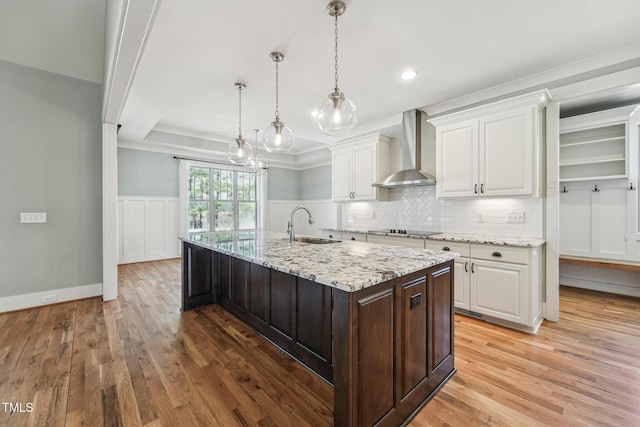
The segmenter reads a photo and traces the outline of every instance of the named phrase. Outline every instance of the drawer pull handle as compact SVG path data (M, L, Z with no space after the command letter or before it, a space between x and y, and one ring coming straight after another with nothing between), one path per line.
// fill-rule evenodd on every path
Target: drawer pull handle
M472 263L471 266L471 272L474 273L475 273L475 263Z
M445 246L441 249L444 251L450 251L450 248L447 246Z
M464 268L465 272L468 272L468 262L465 262L464 264Z
M478 185L476 184L474 184L474 193L477 194L478 194L478 188L477 190Z
M497 252L493 252L492 255L492 256L497 257L502 257L502 254L501 253L496 251Z

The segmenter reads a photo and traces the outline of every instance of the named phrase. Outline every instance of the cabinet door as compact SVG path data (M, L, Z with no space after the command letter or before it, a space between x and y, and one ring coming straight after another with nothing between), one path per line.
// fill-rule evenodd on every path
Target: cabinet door
M471 299L470 310L490 316L523 324L528 324L527 315L527 305L528 301L527 282L528 267L523 265L471 259Z
M418 279L402 286L401 349L400 365L401 395L405 396L421 381L427 376L428 370L427 352L428 336L427 321L428 301L426 277Z
M445 198L475 196L478 188L478 123L475 119L454 125L447 126L437 129L436 149L437 187L437 197L447 197Z
M480 195L494 196L529 195L533 194L533 170L537 163L534 153L533 109L529 108L494 114L480 119L479 151L480 185Z
M359 425L372 426L394 407L394 390L395 369L394 346L394 289L390 288L373 295L357 300L357 325L366 325L366 327L357 327L357 344L356 353L353 357L357 362L355 377L360 392L357 406Z
M428 292L430 305L428 310L429 338L429 366L430 380L439 384L454 367L454 338L453 289L451 273L451 267L447 267L430 271L428 279Z
M470 275L469 271L470 267L470 260L467 258L456 258L454 264L454 303L455 307L470 310Z
M353 151L353 183L352 190L354 193L354 199L359 200L371 200L375 199L376 193L376 188L371 186L376 180L375 171L375 146L368 145L364 147L356 147Z
M194 245L185 243L183 246L182 269L183 276L182 291L182 312L197 307L215 302L215 290L212 271L213 254L211 250Z
M333 154L332 169L332 196L333 200L351 200L351 178L352 174L351 155L351 151L344 151L342 152L337 152Z

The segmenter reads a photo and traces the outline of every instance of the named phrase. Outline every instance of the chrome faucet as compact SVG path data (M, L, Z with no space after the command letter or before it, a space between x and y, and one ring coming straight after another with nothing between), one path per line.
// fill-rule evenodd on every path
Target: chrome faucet
M292 210L290 220L288 224L287 232L289 236L289 242L291 243L295 240L294 227L293 222L294 224L294 216L295 212L301 209L305 210L308 214L309 218L308 220L309 224L313 224L314 220L310 211L306 207L302 206L297 206Z

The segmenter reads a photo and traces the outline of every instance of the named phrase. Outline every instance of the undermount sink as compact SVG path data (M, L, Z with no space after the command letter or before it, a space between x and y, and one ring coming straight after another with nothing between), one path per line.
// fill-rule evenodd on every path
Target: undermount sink
M338 243L342 241L338 240L319 237L302 236L300 237L296 237L294 242L298 242L314 244L325 244Z

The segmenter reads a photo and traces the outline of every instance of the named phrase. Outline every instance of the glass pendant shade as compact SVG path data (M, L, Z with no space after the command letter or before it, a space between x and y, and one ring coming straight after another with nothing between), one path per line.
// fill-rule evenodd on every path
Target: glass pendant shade
M335 137L344 135L350 132L357 124L357 114L355 104L348 98L344 97L344 94L336 91L330 94L320 107L317 119L320 130L324 133Z
M263 132L263 143L266 150L272 153L288 153L292 148L294 141L292 132L283 122L277 119Z
M230 162L234 164L243 165L247 159L251 159L253 156L253 149L250 144L241 138L237 138L234 142L230 143L229 146L227 155Z
M338 17L342 15L346 9L346 4L341 0L332 0L327 7L328 12L330 16L334 17L335 45L334 49L335 53L334 91L330 93L320 107L317 118L317 122L320 129L323 133L336 137L344 135L350 132L357 125L357 114L355 104L339 90L338 81Z
M260 129L254 129L255 135L255 149L254 156L247 158L244 163L244 166L254 171L257 176L261 176L267 173L269 166L268 160L258 152L259 150L258 139L257 135Z

